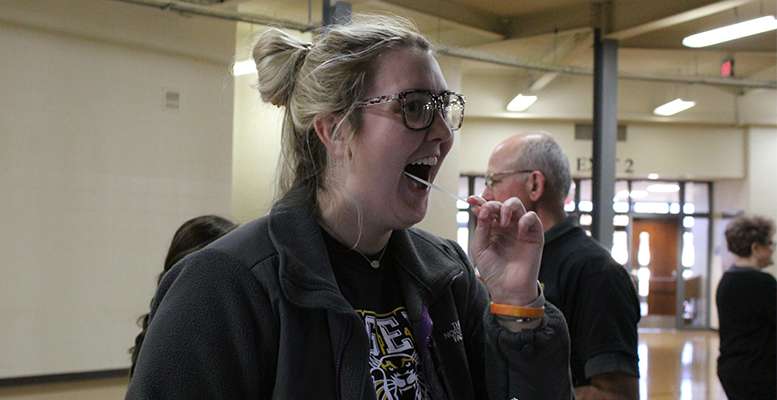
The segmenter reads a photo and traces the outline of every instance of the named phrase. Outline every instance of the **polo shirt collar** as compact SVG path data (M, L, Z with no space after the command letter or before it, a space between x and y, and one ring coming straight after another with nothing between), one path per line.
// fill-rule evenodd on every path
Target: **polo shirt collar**
M563 235L568 232L577 227L576 220L576 216L567 216L564 220L554 226L550 229L544 233L545 244L547 244Z

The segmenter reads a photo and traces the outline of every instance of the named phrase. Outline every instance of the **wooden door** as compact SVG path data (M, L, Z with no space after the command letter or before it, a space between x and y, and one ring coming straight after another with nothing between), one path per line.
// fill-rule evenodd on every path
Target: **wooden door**
M678 260L679 229L680 219L671 217L669 218L634 218L632 228L631 265L638 266L638 254L640 243L640 233L645 232L649 235L649 242L650 260L648 267L651 271L649 284L648 305L648 314L675 315L676 309L676 272Z

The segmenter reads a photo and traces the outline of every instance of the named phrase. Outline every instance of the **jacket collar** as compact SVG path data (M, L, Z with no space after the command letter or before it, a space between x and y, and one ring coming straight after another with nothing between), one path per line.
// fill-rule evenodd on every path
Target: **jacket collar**
M270 238L278 253L279 261L279 280L282 291L291 302L299 306L316 308L321 307L348 313L352 308L341 294L336 282L325 247L320 228L307 203L303 199L303 193L298 189L289 193L273 206L268 217L268 226Z
M310 208L310 204L302 200L301 190L295 189L275 204L270 212L268 219L270 237L279 255L279 280L283 292L291 302L303 307L326 308L341 312L350 312L354 310L341 293L337 284L326 249L320 227ZM415 292L427 302L433 301L437 295L461 270L455 258L449 255L442 258L440 246L433 243L430 238L414 230L394 230L387 251L386 257L392 257L400 267L400 279L406 282L405 291L415 286ZM434 266L423 260L434 260Z
M453 277L461 273L460 261L443 252L438 244L433 243L421 233L413 229L394 231L388 256L392 257L400 267L401 271L405 273L411 282L418 286L419 294L431 303Z

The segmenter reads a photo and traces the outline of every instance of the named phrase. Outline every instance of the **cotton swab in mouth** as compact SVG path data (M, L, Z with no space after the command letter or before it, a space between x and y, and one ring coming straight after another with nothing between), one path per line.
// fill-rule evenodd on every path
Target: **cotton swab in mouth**
M403 172L406 176L416 181L434 189L442 193L447 195L453 199L467 203L466 199L447 191L439 186L420 178L409 173L403 170Z

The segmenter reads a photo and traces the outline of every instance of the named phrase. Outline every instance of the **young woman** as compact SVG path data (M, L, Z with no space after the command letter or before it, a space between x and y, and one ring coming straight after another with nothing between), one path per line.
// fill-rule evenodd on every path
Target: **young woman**
M186 220L176 231L172 239L164 262L163 269L157 279L157 284L160 283L165 273L176 263L187 255L202 248L235 228L236 224L224 218L213 215L205 215ZM130 370L130 377L133 374L138 355L149 325L149 314L145 314L137 319L142 331L135 337L135 344L130 350L132 364Z
M309 45L273 29L261 36L254 50L262 99L285 109L280 197L267 217L248 223L174 268L162 282L152 314L152 321L127 398L373 399L569 399L572 395L568 363L569 345L565 322L558 310L544 301L537 279L543 241L541 222L514 198L501 203L469 198L478 223L471 253L481 279L457 244L411 227L426 215L429 189L407 175L433 182L463 120L464 98L449 91L429 43L409 22L398 18L356 17L351 24L326 27Z

